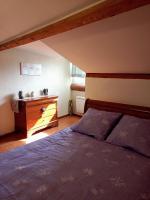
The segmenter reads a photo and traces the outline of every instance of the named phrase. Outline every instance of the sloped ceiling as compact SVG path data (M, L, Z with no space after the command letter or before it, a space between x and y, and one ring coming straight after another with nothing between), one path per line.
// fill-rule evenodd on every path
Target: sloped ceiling
M61 18L78 10L90 5L91 4L97 2L97 0L3 0L5 1L0 1L0 42L3 42L14 38L18 35L26 33L32 31Z
M66 58L86 72L98 72L105 73L109 72L132 73L150 73L150 54L149 56L150 48L150 6L145 6L113 17L69 31L43 40L41 41Z
M57 59L59 57L63 57L51 48L45 44L41 41L35 41L37 42L33 42L26 45L23 45L15 48L20 49L28 51L32 53L34 53L45 56L51 57L55 58L54 57Z

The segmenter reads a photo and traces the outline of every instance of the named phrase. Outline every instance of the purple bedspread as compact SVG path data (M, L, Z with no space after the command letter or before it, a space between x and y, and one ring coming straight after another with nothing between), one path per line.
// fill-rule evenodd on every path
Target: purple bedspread
M69 128L54 135L13 150L7 153L0 154L0 200L114 200L150 200L150 159L139 154L123 148L103 142L97 140L88 136L70 131Z

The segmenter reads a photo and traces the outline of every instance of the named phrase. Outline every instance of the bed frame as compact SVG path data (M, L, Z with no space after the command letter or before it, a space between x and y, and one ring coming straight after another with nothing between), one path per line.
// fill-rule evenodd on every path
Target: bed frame
M96 100L87 99L85 103L84 113L85 112L86 112L88 108L94 108L100 110L110 111L115 112L121 112L121 113L130 115L139 117L144 118L150 119L150 107L139 106L135 105L131 105L118 103L108 102Z

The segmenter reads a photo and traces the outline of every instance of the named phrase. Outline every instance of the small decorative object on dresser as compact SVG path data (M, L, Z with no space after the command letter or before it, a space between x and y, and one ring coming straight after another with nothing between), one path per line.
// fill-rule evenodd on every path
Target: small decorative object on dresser
M49 89L45 88L43 90L43 95L48 95L48 90Z
M58 126L57 109L57 103L58 97L56 96L46 96L48 97L32 98L27 98L20 100L21 99L18 100L19 112L14 114L15 116L15 131L18 132L25 134L27 136L29 136L36 132L45 128Z
M32 91L30 95L32 97L34 97L34 92Z
M21 91L19 91L18 94L19 99L23 99L23 92Z

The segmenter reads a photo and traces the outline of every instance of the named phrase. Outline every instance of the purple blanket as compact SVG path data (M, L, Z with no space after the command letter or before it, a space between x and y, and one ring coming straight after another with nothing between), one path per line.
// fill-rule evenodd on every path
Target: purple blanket
M150 159L139 154L123 148L100 141L88 136L70 131L70 129L66 129L50 137L50 136L38 141L29 144L6 153L0 154L0 200L114 200L150 200Z

